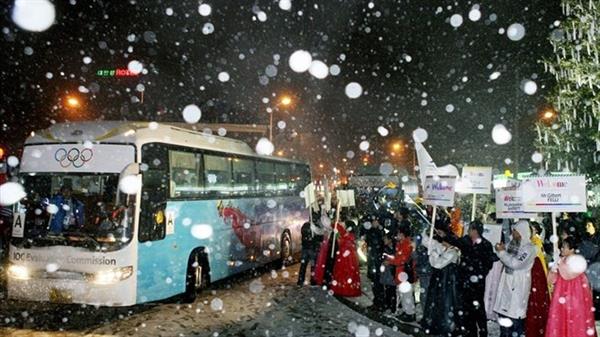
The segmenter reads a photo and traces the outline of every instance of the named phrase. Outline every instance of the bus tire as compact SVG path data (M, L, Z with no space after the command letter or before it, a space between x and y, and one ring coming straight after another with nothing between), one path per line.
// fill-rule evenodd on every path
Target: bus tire
M291 264L292 260L292 253L291 238L289 232L285 231L282 235L281 237L280 252L280 259L277 265L280 268Z
M184 302L189 303L194 302L198 294L210 284L210 272L208 260L208 257L203 250L194 250L191 254L188 263L186 277L186 289L183 298Z

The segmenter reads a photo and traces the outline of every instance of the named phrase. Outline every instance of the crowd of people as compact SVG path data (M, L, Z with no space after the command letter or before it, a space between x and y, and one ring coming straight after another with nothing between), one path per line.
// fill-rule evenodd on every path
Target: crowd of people
M580 214L566 214L560 220L558 236L546 235L552 232L551 219L547 218L539 222L525 220L513 221L490 218L503 228L501 241L494 245L484 237L485 225L480 221L472 221L463 227L459 210L444 210L435 220L432 228L411 218L408 208L401 207L392 214L378 212L362 216L356 223L343 214L336 224L330 226L328 217L314 214L312 223L308 222L303 227L303 255L298 285L303 286L307 265L312 265L310 284L322 286L337 296L360 296L367 287L361 287L359 262L356 252L357 238L362 239L366 253L366 273L373 296L373 304L368 308L380 314L396 318L404 323L418 323L426 334L437 336L488 336L488 320L499 322L501 337L597 337L595 322L600 311L598 307L600 275L597 270L600 265L600 231ZM560 248L560 256L557 261L552 260L555 241ZM417 306L421 306L422 318L417 322Z

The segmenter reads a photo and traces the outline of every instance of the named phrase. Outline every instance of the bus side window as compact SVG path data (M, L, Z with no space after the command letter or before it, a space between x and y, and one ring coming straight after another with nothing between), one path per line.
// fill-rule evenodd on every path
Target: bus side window
M251 159L247 159L233 158L233 171L234 193L241 196L247 196L253 194L255 190L255 184L254 163Z
M204 182L200 173L202 170L202 159L201 154L197 153L171 150L169 152L169 171L170 173L169 198L189 197L200 197L204 191Z
M139 242L162 240L165 236L166 228L165 216L166 198L169 185L168 156L167 149L164 145L156 143L145 144L142 148L142 162L147 165L147 170L142 172L142 198L139 231Z
M291 177L290 174L290 165L287 163L278 163L274 166L276 166L277 181L276 180L277 186L277 195L287 195L290 193L288 183L289 185Z
M231 158L218 155L212 155L204 154L204 178L206 183L205 187L207 192L217 196L222 195L230 195L232 186L231 167Z
M274 195L276 191L275 178L274 164L272 162L268 162L260 160L256 160L256 170L257 174L256 178L257 182L257 189L261 194L261 196L270 196Z

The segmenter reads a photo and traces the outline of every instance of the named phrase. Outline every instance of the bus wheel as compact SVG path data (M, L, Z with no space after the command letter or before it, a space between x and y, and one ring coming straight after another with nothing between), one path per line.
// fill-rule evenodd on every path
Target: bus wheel
M291 240L289 235L290 234L286 232L282 234L282 235L280 251L281 267L291 264L292 257L292 253Z
M184 301L188 303L192 303L198 294L209 285L210 281L208 259L205 253L201 251L194 251L191 255L188 263L186 279L186 290L184 294Z

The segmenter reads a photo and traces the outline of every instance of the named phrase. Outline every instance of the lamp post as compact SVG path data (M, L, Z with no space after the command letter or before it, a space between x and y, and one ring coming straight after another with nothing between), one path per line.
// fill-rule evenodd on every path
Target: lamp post
M286 95L283 95L279 100L277 107L281 106L286 107L290 106L292 104L292 100L290 96ZM273 128L273 117L275 110L274 108L270 113L269 124L269 140L272 144L273 140L272 130Z

